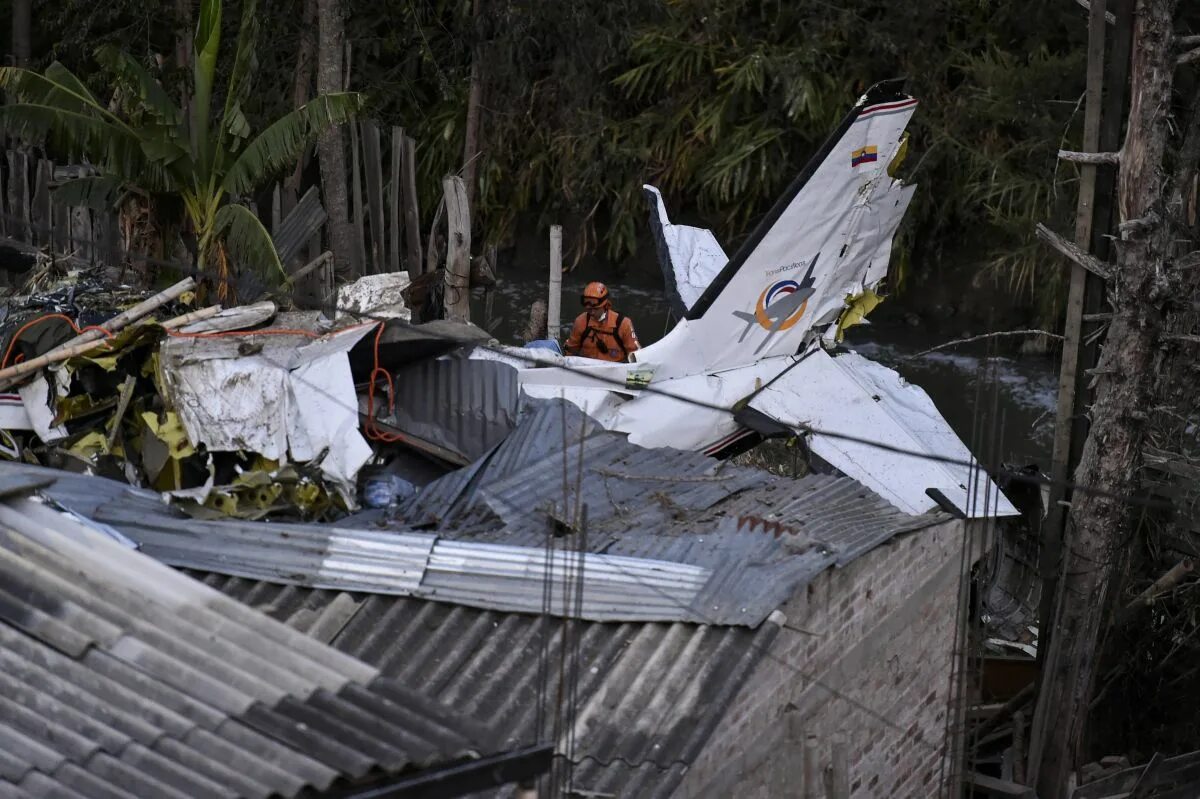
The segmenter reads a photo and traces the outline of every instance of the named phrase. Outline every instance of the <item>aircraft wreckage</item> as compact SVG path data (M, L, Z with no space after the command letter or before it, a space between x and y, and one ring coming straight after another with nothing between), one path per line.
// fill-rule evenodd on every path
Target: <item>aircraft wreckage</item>
M470 361L499 361L513 367L520 400L565 398L609 430L625 433L635 445L700 451L718 457L740 452L767 436L803 433L811 455L856 480L908 513L917 514L948 504L969 517L1016 514L1015 508L972 462L972 455L921 388L905 382L895 371L838 346L845 326L858 322L879 300L875 290L887 274L892 239L916 188L893 177L906 145L905 129L918 104L895 82L880 83L862 96L736 254L729 259L710 231L670 223L659 191L645 186L668 292L680 320L664 338L631 354L627 363L604 363L540 349L474 348Z

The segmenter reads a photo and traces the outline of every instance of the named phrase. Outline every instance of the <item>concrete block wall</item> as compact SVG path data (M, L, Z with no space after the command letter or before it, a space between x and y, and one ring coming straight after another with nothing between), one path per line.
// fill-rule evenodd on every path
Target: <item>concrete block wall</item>
M818 736L820 764L826 767L834 734L843 733L849 745L851 797L926 797L936 794L941 775L963 535L979 536L980 531L957 520L900 537L843 568L826 571L782 608L788 620L684 779L676 797L775 797L800 795L803 738L810 734Z

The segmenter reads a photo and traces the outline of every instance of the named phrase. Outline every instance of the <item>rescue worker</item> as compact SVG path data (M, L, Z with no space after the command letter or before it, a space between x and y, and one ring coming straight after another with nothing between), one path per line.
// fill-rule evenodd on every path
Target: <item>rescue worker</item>
M616 362L626 362L630 353L639 349L640 345L630 319L612 310L608 289L603 283L593 281L585 287L581 300L585 311L576 318L571 333L565 344L565 354Z

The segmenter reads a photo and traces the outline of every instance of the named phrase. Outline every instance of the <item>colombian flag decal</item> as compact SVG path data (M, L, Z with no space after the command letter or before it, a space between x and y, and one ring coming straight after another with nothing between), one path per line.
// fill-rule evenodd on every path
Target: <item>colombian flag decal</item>
M851 159L852 168L865 163L876 162L878 157L877 147L869 145L853 151L852 150Z

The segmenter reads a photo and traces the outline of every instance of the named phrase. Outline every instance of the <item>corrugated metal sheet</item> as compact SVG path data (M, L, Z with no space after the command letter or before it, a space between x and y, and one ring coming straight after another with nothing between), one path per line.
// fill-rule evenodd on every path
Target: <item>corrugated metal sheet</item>
M274 233L273 240L281 262L286 265L301 249L326 221L327 214L321 203L318 190L315 186L308 190L292 210L280 223L279 230Z
M505 439L516 425L518 409L517 370L501 362L447 358L421 361L394 371L395 400L392 412L379 417L384 424L457 454L465 464L479 458Z
M564 607L571 575L580 573L579 556L559 549L551 556L542 548L441 540L429 534L371 531L328 526L197 520L175 517L166 508L127 510L121 502L94 506L90 520L110 526L139 544L143 552L170 565L300 586L420 597L498 610L537 613L546 607L554 614L573 613L572 606ZM589 553L583 562L582 617L595 620L693 620L692 606L711 575L710 569L669 561ZM550 603L546 604L548 574Z
M436 523L457 535L465 531L504 528L506 536L522 536L522 544L541 535L548 509L559 519L571 520L579 503L586 504L591 525L615 518L629 518L654 505L674 514L704 510L741 491L774 478L764 472L714 460L699 453L668 449L645 449L629 443L623 435L602 430L573 405L561 400L535 402L511 436L482 459L427 486L404 510L405 519L414 524Z
M0 471L0 636L0 789L36 796L293 796L309 788L324 790L338 780L355 782L499 750L497 738L479 725L382 676L376 668L326 646L148 558L42 504L15 496L32 482L27 474Z
M569 649L567 663L578 664L576 735L574 786L582 791L622 797L663 797L671 795L780 629L771 620L756 629L688 624L578 623L578 660ZM210 574L196 574L212 586L373 665L400 682L422 686L431 695L462 713L490 720L509 734L508 746L552 739L560 680L559 666L564 622L523 614L501 613L417 600L285 587ZM566 753L566 731L558 736L558 751Z

